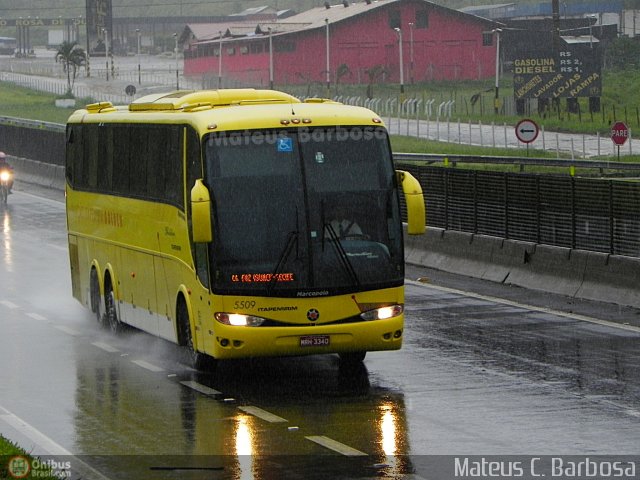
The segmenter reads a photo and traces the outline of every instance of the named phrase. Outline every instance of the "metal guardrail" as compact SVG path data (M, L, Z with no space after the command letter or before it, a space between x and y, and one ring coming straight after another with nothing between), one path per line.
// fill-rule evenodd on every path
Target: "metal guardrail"
M569 168L571 167L618 170L640 170L640 163L620 162L613 162L607 161L545 158L533 157L501 157L485 156L438 154L404 153L393 153L394 161L417 163L422 163L431 165L439 163L448 164L455 166L460 163L493 164L505 165L534 166L556 166Z
M56 132L65 132L65 125L56 123L25 119L6 116L0 116L0 125L10 126L51 131Z

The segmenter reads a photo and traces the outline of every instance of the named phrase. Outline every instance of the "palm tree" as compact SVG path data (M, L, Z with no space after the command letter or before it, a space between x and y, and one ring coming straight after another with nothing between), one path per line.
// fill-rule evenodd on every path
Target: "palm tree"
M338 83L339 85L341 79L346 76L352 76L352 73L348 65L343 63L338 66L336 73L336 95L338 92Z
M64 41L58 48L55 57L56 62L62 62L63 70L67 75L68 86L67 90L67 94L72 94L72 89L77 75L78 69L86 65L86 60L87 60L85 51L75 42Z
M369 81L367 87L367 98L373 98L373 85L383 76L387 73L386 67L382 65L375 65L364 72L368 75Z

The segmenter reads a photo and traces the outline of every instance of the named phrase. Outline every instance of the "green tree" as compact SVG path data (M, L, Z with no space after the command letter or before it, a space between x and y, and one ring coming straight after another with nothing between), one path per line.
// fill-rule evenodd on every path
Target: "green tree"
M79 68L86 66L86 61L87 59L85 51L75 42L64 41L59 47L56 53L55 58L56 62L62 63L63 70L67 75L68 88L67 89L67 94L72 94L72 91Z
M620 70L624 69L637 68L640 62L640 44L632 38L624 37L619 37L609 44L605 51L605 68L619 69Z
M365 71L368 77L368 82L366 92L369 99L373 98L373 85L381 79L387 72L386 66L381 65L376 65Z

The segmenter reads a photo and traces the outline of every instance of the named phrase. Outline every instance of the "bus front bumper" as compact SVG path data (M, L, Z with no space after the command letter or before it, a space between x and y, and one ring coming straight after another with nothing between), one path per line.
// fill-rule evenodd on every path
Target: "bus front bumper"
M291 356L319 354L395 350L400 349L402 345L404 317L401 315L390 319L333 325L321 325L274 327L240 327L216 324L215 329L210 331L206 343L206 353L218 359Z

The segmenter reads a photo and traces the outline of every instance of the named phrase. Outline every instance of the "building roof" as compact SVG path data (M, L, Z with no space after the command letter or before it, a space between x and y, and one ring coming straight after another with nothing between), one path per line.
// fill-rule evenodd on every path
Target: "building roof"
M347 0L343 0L343 2L338 4L330 4L328 0L323 7L316 7L288 18L287 22L307 23L307 29L312 29L326 26L326 18L330 23L336 23L361 14L366 13L375 9L402 2L404 0L369 0L354 2ZM430 6L435 9L445 10L450 13L472 18L478 21L493 23L493 21L487 19L448 8L434 3L427 0L421 0L421 2Z
M224 24L191 24L186 26L193 34L197 43L206 42L219 38L219 31L225 32L224 36L239 38L243 36L268 35L270 27L274 35L306 30L311 30L325 27L327 21L331 24L337 23L359 15L367 13L377 9L408 0L361 0L353 3L345 0L341 3L332 5L327 0L324 7L317 7L289 17L285 20L273 21L262 21L258 23L249 19L242 22L236 22ZM428 5L432 8L441 10L476 21L494 25L503 25L497 22L481 17L445 7L426 0L416 0Z
M586 44L599 43L599 39L594 36L588 35L579 35L577 36L561 36L561 39L568 44Z

